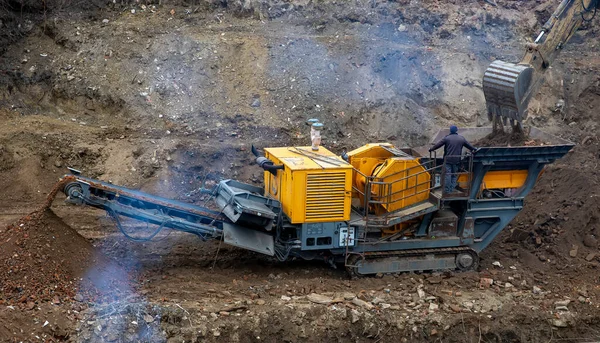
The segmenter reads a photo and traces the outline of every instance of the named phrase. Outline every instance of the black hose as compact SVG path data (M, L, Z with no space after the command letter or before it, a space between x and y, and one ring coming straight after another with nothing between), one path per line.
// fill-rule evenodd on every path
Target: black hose
M115 211L111 209L107 209L108 214L112 218L115 223L115 224L123 234L125 237L133 241L140 242L147 242L151 240L157 235L161 232L164 227L169 221L169 220L165 221L160 225L156 231L147 237L142 238L134 237L130 235L126 232L122 226L121 222L118 215Z
M585 4L585 0L581 0L582 6L585 12L590 12L590 8L594 7L594 10L598 5L598 0L592 0L590 3L589 7L586 8Z
M585 22L590 22L595 18L597 11L598 7L600 4L597 0L593 0L591 1L589 6L586 8L585 4L585 0L581 0L582 6L582 8L585 10L581 13L582 19ZM587 19L585 18L584 13L588 13L591 11L593 6L593 13L591 17L592 18Z
M161 232L164 228L166 224L171 223L176 226L178 230L189 233L195 234L200 237L203 241L207 241L207 236L185 226L185 224L180 224L173 220L169 219L162 222L158 229L151 235L147 237L143 238L137 238L132 236L125 232L117 213L112 209L107 207L102 203L93 200L82 195L78 196L86 203L98 207L104 208L115 224L124 235L128 239L138 242L146 242L152 240L157 234Z

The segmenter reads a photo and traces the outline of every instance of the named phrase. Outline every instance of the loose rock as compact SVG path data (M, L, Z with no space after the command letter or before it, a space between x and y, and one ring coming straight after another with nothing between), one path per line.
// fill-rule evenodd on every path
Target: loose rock
M252 102L250 106L253 107L259 107L261 106L261 102L259 98L255 98Z
M552 321L552 325L559 328L564 328L568 327L568 323L567 325L566 321L559 319L555 319Z
M586 235L584 238L583 242L586 247L595 248L598 246L598 240L592 235Z
M569 253L570 257L574 258L575 257L577 256L578 252L578 248L577 246L573 246Z
M489 278L481 278L479 284L480 287L485 288L489 288L493 283L494 282L493 279Z
M462 310L459 305L454 304L450 304L449 307L453 312L458 313L462 312Z
M314 293L312 293L307 296L307 298L308 300L315 303L325 305L329 305L332 301L333 300L329 297L322 295Z
M561 301L557 301L553 304L556 306L568 306L570 304L571 300L563 300Z
M352 301L352 303L356 305L370 310L371 309L374 307L373 305L363 300L356 298L355 297Z
M357 310L353 309L351 311L351 323L353 324L359 321L360 319L360 314Z

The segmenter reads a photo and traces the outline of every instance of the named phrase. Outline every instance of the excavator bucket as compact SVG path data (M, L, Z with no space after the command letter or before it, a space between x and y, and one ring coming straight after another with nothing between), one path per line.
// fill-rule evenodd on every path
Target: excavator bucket
M488 114L488 118L491 122L495 117L500 117L505 124L507 119L513 122L521 123L527 117L527 109L529 98L527 93L532 81L532 77L534 69L528 65L516 64L495 60L488 68L485 72L483 80L483 88L487 106Z

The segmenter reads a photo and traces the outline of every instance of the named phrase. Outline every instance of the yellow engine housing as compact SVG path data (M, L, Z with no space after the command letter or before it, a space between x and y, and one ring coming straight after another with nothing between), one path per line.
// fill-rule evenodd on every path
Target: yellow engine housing
M264 174L265 194L280 201L283 211L289 218L293 224L330 222L335 221L346 221L350 220L352 185L352 166L324 147L320 147L318 151L312 151L310 147L278 147L280 148L265 148L265 157L273 161L275 165L284 165L284 170L277 170L276 176L266 170Z

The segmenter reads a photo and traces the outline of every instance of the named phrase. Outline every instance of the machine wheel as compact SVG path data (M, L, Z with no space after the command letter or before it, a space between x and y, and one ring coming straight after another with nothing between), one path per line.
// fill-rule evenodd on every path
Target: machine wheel
M358 273L357 269L358 268L354 266L360 261L362 257L358 254L354 254L349 256L346 260L346 270L351 279L355 279L360 278L364 276L363 274Z
M81 185L75 182L72 182L64 186L64 192L67 196L75 199L79 198L82 194L83 193Z
M457 268L461 271L466 271L477 270L479 263L479 256L473 251L468 251L466 252L462 252L456 255L456 264Z

